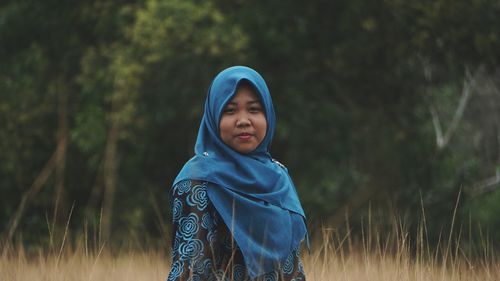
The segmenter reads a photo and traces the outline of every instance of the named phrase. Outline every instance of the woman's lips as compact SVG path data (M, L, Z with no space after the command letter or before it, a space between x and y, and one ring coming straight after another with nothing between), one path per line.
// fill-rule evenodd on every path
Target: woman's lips
M249 140L252 136L251 134L245 133L241 133L243 134L238 134L237 137L238 139L243 140Z

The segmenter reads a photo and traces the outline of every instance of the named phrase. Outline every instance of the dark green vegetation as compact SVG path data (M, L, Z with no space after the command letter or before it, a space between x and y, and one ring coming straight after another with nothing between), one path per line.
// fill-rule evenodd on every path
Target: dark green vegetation
M69 227L73 233L87 232L92 237L99 225L101 238L111 237L114 242L155 240L169 237L169 186L183 163L191 157L206 91L213 76L229 65L247 65L256 69L266 78L275 102L278 120L278 128L272 150L274 156L288 166L309 217L312 232L321 223L343 228L347 212L355 234L359 222L368 218L377 225L390 227L396 217L403 219L408 229L416 229L425 211L430 244L435 244L441 232L449 231L455 204L460 193L455 229L463 229L462 237L475 236L481 228L500 240L500 4L497 0L377 1L348 0L328 1L193 1L189 0L113 1L40 1L18 0L3 2L0 7L0 229L7 240L21 240L29 245L45 244L52 237L61 236L70 215Z

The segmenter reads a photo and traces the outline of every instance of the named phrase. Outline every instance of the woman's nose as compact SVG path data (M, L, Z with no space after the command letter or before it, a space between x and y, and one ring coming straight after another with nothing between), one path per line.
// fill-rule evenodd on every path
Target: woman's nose
M251 124L249 118L245 115L241 115L243 116L239 116L236 122L236 126L239 127L245 127L250 125Z

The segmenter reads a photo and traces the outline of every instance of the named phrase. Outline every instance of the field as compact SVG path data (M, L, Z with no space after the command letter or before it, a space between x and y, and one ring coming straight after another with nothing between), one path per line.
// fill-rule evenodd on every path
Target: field
M500 280L500 264L486 248L480 256L473 259L468 257L460 245L442 247L440 251L431 252L427 247L418 247L425 244L417 243L417 251L410 254L410 244L402 234L390 248L390 239L386 239L385 243L376 243L370 240L365 240L355 243L347 236L324 235L333 238L318 240L321 242L313 243L312 252L303 251L303 260L308 280L322 281L331 280L359 281L364 280L376 281L381 280L432 280L453 281L462 280L473 281ZM62 247L57 251L48 251L51 253L26 254L22 247L16 247L15 251L4 252L0 260L0 280L17 281L49 280L54 281L70 280L81 281L101 280L114 281L165 280L170 267L169 254L164 251L124 251L112 254L104 244L101 248L90 251L84 247Z

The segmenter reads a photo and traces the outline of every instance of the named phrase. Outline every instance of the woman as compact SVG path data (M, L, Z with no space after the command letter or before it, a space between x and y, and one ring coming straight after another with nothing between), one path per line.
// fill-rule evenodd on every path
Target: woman
M210 87L195 147L195 156L186 163L175 180L172 190L172 200L174 233L171 271L167 280L306 280L299 256L299 245L306 235L305 217L293 184L285 167L270 157L269 149L275 128L275 115L270 94L263 78L255 70L242 66L236 66L224 70L216 76Z

